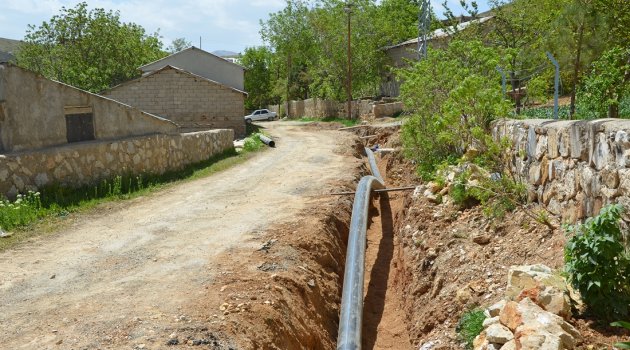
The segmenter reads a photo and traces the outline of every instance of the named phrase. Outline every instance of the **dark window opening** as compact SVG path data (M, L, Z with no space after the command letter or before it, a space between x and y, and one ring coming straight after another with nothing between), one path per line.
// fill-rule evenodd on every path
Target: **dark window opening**
M66 120L67 140L69 143L93 140L95 139L94 130L93 113L80 113L76 114L65 114Z

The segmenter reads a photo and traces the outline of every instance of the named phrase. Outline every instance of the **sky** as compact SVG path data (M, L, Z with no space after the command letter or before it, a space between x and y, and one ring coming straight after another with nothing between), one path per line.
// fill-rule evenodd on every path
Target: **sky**
M246 48L263 44L259 34L261 20L267 20L270 13L282 10L286 0L103 0L86 0L90 8L102 8L120 11L122 21L136 23L144 27L148 33L159 32L165 46L169 45L174 38L185 38L199 48L201 36L201 48L207 51L225 50L241 52ZM15 39L23 39L29 24L39 25L59 12L62 6L69 8L74 7L81 0L3 0L0 6L0 37ZM443 12L441 4L443 0L431 0L435 11L439 16ZM448 0L456 15L461 9L457 0ZM478 1L481 12L489 9L485 1Z

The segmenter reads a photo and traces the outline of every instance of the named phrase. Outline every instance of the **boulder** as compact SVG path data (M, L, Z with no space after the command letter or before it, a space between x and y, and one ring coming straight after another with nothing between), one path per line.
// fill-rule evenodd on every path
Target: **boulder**
M509 329L514 332L514 338L516 342L516 347L520 349L573 349L581 337L580 333L572 326L559 316L544 310L527 297L518 303L514 301L509 301L500 313L500 322Z
M487 340L491 343L498 344L504 344L513 339L514 339L514 335L508 328L504 326L500 324L493 324L489 326L489 327L485 329L486 335Z
M567 318L571 316L570 300L567 294L567 288L565 280L560 275L554 274L550 268L544 265L533 265L529 266L512 266L508 273L508 284L505 295L507 299L519 301L527 297L546 310L560 316Z

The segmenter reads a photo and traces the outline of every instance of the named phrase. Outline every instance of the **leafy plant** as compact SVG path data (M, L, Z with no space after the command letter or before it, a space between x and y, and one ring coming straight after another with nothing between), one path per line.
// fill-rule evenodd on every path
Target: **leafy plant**
M624 243L624 237L620 228L620 220L623 209L621 205L611 205L603 208L598 216L587 219L585 223L572 226L565 225L566 232L571 236L565 247L565 268L570 282L580 293L589 310L595 315L606 320L621 319L629 317L630 305L630 255L628 247Z
M466 349L470 350L473 349L473 342L476 337L483 331L483 322L486 318L483 310L476 309L470 310L464 313L460 319L457 325L456 330L461 340L465 342L466 346Z
M615 322L611 323L611 326L620 327L630 330L630 322L618 321L619 322ZM620 342L615 344L615 347L622 349L630 349L630 341L626 342Z
M264 143L260 140L259 135L260 137L261 133L254 133L249 137L245 138L244 142L243 151L246 152L253 152L258 150L264 146Z

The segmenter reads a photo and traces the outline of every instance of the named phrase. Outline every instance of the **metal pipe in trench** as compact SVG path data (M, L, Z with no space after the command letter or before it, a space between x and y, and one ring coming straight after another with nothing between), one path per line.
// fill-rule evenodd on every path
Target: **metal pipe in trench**
M259 138L260 140L267 145L273 148L274 146L275 148L275 143L272 139L265 136L261 134L260 133Z
M371 169L374 176L366 176L361 179L357 187L353 206L346 259L340 315L339 329L337 343L337 350L352 350L361 349L362 321L363 309L366 236L369 204L372 190L386 188L376 164L373 153L366 147L366 152Z

